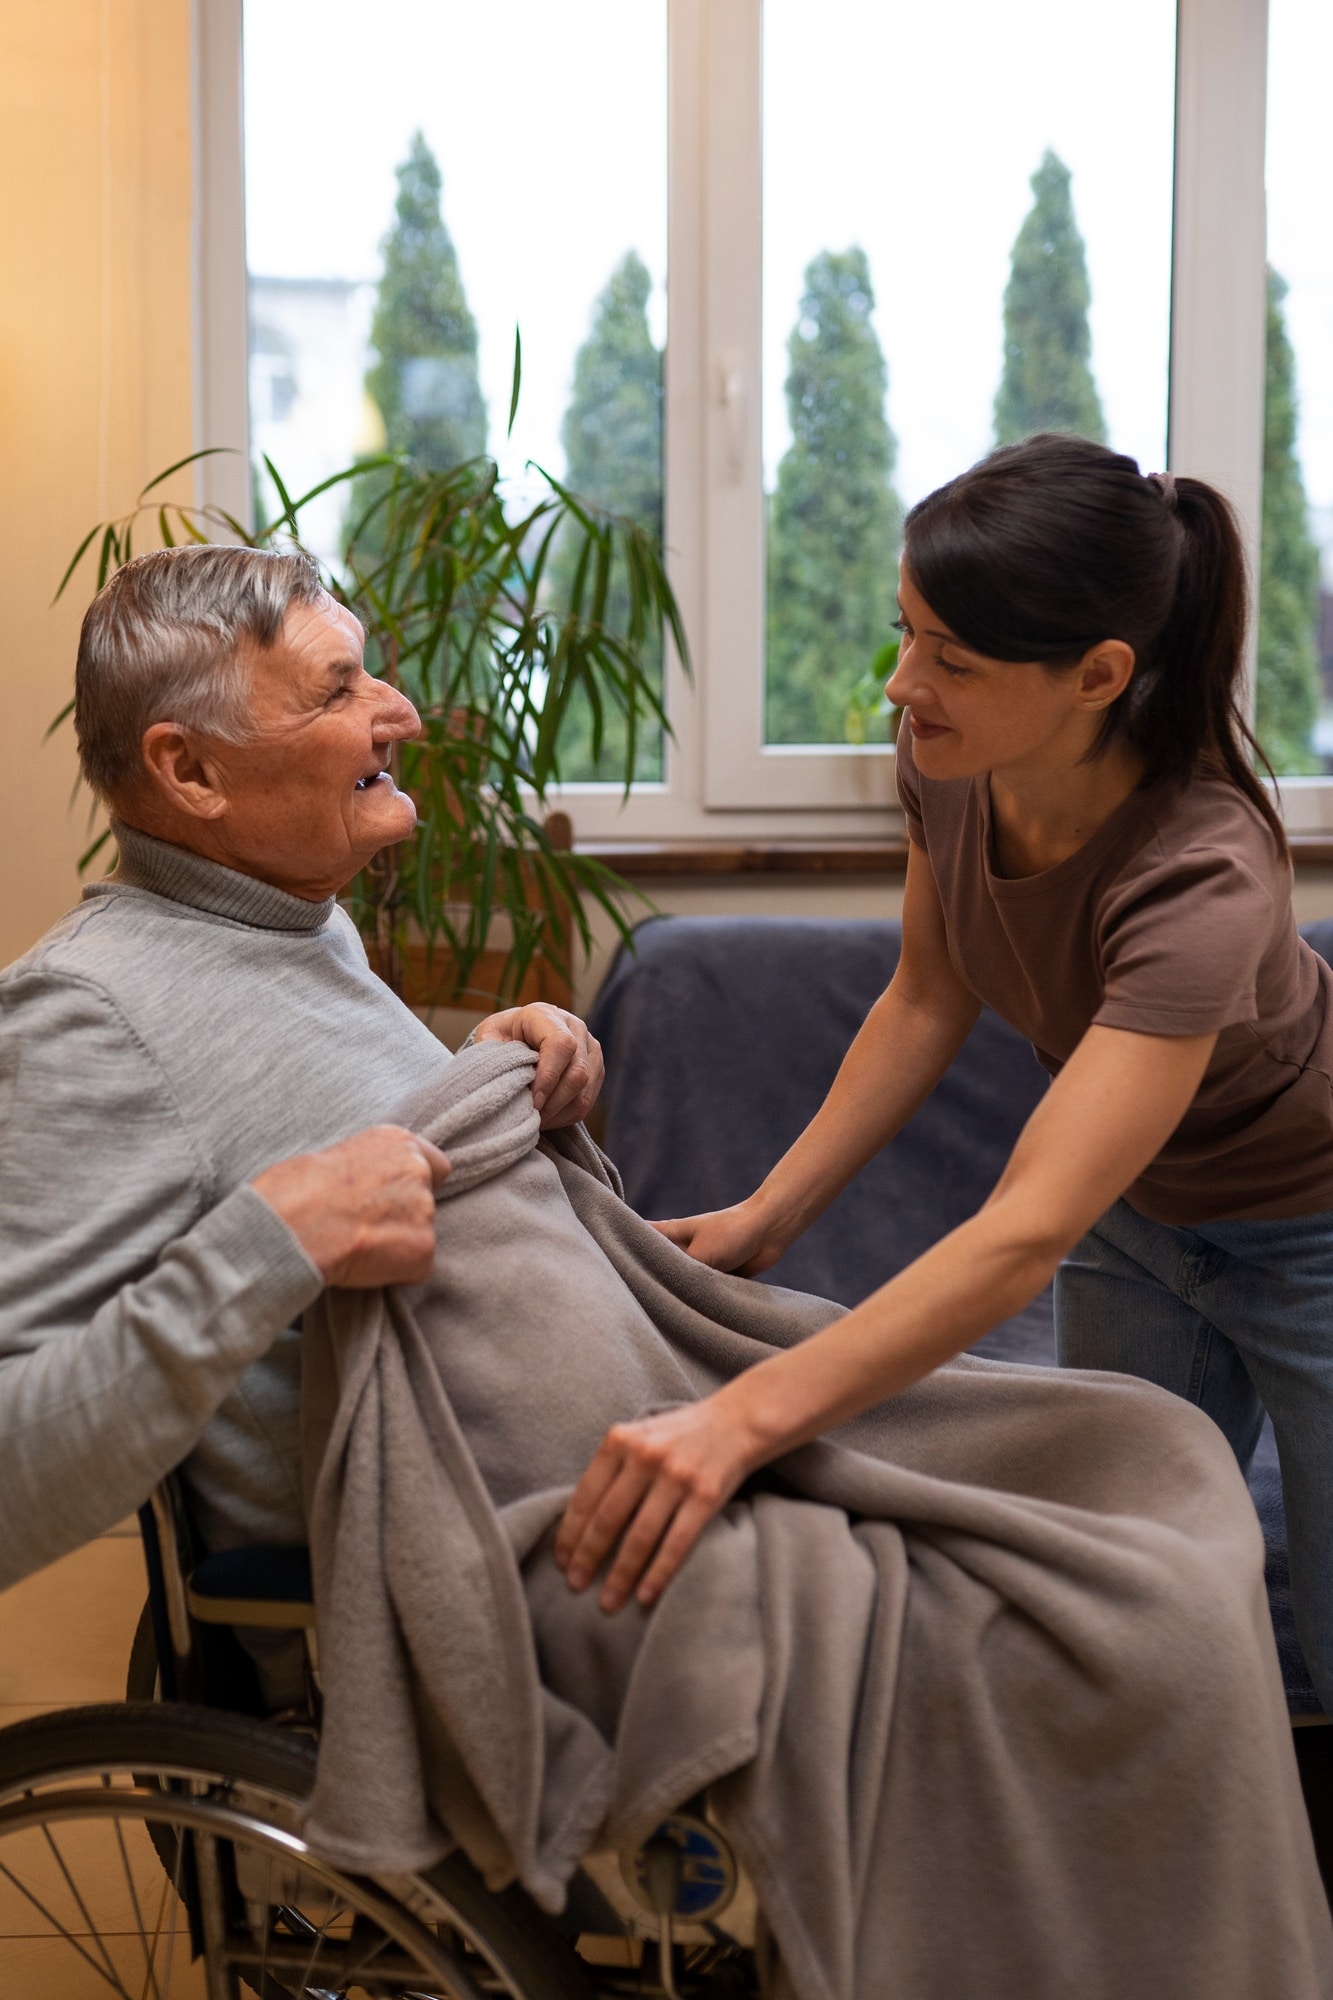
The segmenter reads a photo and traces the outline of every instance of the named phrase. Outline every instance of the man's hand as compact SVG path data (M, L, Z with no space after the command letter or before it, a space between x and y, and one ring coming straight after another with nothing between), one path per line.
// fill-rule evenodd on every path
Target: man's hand
M488 1016L475 1031L474 1042L523 1042L538 1052L539 1060L533 1083L533 1103L541 1115L542 1130L571 1125L585 1118L598 1098L604 1077L604 1065L600 1046L580 1019L548 1003L535 1003Z
M602 1611L616 1612L633 1593L644 1607L652 1605L682 1564L706 1525L768 1453L747 1419L743 1377L703 1400L609 1429L570 1500L557 1533L553 1556L573 1591L585 1589L615 1544L620 1543L597 1599Z
M281 1161L256 1177L251 1184L288 1226L330 1286L371 1289L386 1284L423 1282L431 1273L435 1249L435 1190L450 1173L450 1161L434 1145L398 1126L371 1127L325 1150Z

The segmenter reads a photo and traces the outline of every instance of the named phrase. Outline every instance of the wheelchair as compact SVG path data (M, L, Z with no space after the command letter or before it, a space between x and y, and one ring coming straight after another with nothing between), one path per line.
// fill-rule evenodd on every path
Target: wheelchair
M23 1933L64 1939L68 1964L58 1992L24 1993L21 2000L244 2000L483 2000L599 2000L659 1994L670 2000L747 2000L758 1993L760 1949L753 1896L702 1797L683 1804L639 1850L590 1855L572 1882L565 1913L552 1920L517 1886L493 1893L459 1850L420 1874L364 1877L329 1864L301 1835L301 1812L314 1780L320 1699L317 1644L307 1551L253 1548L201 1556L178 1478L159 1486L139 1516L150 1589L128 1663L127 1700L40 1715L0 1730L0 1905L23 1911ZM256 1669L236 1630L283 1633L304 1653L305 1700L278 1720L261 1715Z

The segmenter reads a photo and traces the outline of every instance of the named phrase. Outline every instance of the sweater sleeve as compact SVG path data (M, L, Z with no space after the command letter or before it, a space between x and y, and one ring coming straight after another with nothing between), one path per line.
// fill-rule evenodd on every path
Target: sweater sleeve
M159 1068L104 993L79 979L26 971L0 987L0 1501L0 1588L109 1527L142 1502L154 1483L180 1462L248 1367L319 1293L323 1280L290 1231L252 1187L243 1184L219 1201Z

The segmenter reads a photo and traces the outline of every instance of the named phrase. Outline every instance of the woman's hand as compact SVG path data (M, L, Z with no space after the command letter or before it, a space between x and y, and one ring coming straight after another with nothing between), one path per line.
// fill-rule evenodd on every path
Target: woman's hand
M756 1196L729 1208L685 1218L655 1222L652 1226L698 1261L720 1271L755 1276L774 1265L787 1247L787 1240L770 1217L762 1210Z
M620 1544L598 1597L605 1612L617 1611L633 1593L642 1606L651 1606L682 1564L705 1526L768 1454L744 1418L743 1401L734 1384L698 1402L610 1429L571 1497L557 1534L554 1556L573 1591L585 1590L618 1539Z

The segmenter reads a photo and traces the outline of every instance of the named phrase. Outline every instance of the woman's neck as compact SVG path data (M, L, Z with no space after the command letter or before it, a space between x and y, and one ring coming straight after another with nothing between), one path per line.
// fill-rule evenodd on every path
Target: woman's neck
M1140 784L1143 774L1143 760L1126 744L1112 744L1102 756L1064 767L1027 766L993 770L989 776L994 855L1001 876L1014 879L1035 875L1055 866L1083 847L1099 827Z

